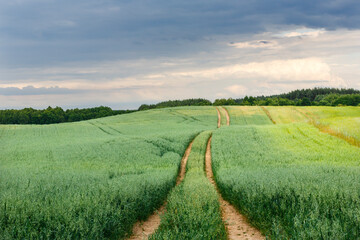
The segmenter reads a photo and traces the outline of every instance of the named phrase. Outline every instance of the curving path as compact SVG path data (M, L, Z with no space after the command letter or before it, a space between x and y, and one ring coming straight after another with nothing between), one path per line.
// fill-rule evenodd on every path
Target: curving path
M148 218L146 221L139 221L134 224L133 231L132 229L133 235L128 239L131 240L141 240L146 239L157 230L160 224L161 219L160 216L165 212L166 208L166 201L157 211L150 216ZM191 151L192 146L194 139L189 145L186 150L181 161L180 171L178 176L177 178L176 185L180 184L184 178L186 171L186 166L189 155Z
M220 128L221 126L221 115L219 110L216 106L216 109L218 117L217 127Z
M217 191L219 196L219 200L222 213L222 217L228 232L228 239L233 240L237 239L242 240L261 240L265 238L258 230L250 225L247 221L246 217L242 215L228 202L222 198L217 188L213 177L213 173L211 163L211 141L212 137L210 137L208 141L206 152L205 160L205 164L206 174L209 181L213 184Z

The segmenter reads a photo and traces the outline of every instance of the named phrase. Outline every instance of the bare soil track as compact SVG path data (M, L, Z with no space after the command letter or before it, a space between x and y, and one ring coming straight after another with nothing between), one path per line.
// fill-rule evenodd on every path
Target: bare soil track
M224 109L226 116L227 122L227 126L231 125L230 124L230 119L228 111L225 107L222 108Z
M132 229L133 235L128 239L131 240L139 240L148 239L149 236L154 233L159 226L161 221L160 216L163 215L166 209L166 201L157 211L150 216L148 218L146 221L138 221L138 222L134 224L133 231ZM177 178L176 185L180 184L184 178L186 171L186 166L189 155L191 151L193 141L192 141L187 148L185 152L181 161L180 170L179 174Z
M273 119L269 111L263 106L261 106L261 108L271 121L273 124L276 124L275 120Z
M213 184L217 191L219 196L219 200L222 214L222 217L228 232L228 238L231 240L239 239L240 240L254 240L265 239L265 237L256 229L250 225L247 221L246 217L242 215L228 202L222 198L220 193L217 188L216 184L213 178L213 174L211 162L211 141L212 137L210 137L208 141L207 146L205 160L205 164L206 174L209 181Z
M216 107L218 118L217 127L220 128L221 126L221 115L219 109Z

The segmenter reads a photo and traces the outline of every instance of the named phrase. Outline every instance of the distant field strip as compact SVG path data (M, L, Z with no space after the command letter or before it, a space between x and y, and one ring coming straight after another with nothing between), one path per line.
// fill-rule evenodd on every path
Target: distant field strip
M226 110L227 109L231 119L231 125L260 125L273 124L261 108L257 106L226 106Z
M320 112L318 108L297 108L297 110L303 114L309 121L313 125L323 132L342 139L355 146L360 147L360 127L359 129L360 121L360 107L340 108L332 108L322 107Z
M265 106L267 107L263 107L268 113L271 118L275 122L278 124L285 124L299 122L305 122L308 120L307 119L303 114L298 111L298 108L290 106Z

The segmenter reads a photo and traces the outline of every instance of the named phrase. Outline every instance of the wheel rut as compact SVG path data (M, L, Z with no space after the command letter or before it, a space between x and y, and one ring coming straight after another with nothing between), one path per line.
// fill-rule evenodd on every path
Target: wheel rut
M134 224L132 232L133 233L129 240L139 240L148 239L158 228L160 224L161 220L160 216L164 214L166 210L166 203L167 205L166 201L162 206L144 221L139 221ZM185 152L181 161L180 168L180 170L176 181L176 185L180 184L184 178L186 171L186 166L188 158L189 157L194 140L192 140L190 144L188 146Z
M226 122L227 126L230 126L230 117L228 111L225 107L223 107L224 111L225 111L227 123Z
M261 106L261 108L263 111L267 116L273 124L276 124L276 122L272 117L269 111L263 106Z
M221 115L219 109L216 107L218 118L217 127L220 128L221 126Z
M208 141L207 146L205 160L205 165L206 175L209 180L213 185L217 191L219 196L219 200L222 214L222 217L228 232L228 239L233 240L261 240L266 238L258 230L250 225L247 220L245 216L241 215L234 206L233 206L227 201L223 199L218 189L215 181L214 181L212 168L211 161L211 143L212 137L210 137Z

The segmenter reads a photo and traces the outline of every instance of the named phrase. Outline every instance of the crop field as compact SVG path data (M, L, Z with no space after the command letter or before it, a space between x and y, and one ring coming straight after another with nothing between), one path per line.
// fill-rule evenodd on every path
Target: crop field
M75 123L58 124L42 126L30 125L4 125L0 127L0 239L101 239L108 238L115 239L122 238L129 234L134 223L139 219L144 219L163 203L170 189L174 186L182 155L189 142L200 132L206 129L215 129L217 118L215 109L211 107L200 108L156 110Z
M227 111L228 110L230 117L231 125L246 125L250 124L259 125L268 124L272 124L271 120L267 117L263 110L259 107L251 106L238 107L232 106L226 106Z
M232 203L246 215L252 223L272 239L357 239L360 235L360 198L359 194L360 186L360 149L347 143L343 140L319 131L316 127L306 123L295 123L289 124L268 124L261 125L250 123L246 125L241 124L227 128L220 129L213 133L213 168L217 183L224 197ZM276 122L293 123L284 117L293 115L284 111L294 112L292 108L288 107L275 109L272 107L269 111ZM231 107L230 114L238 110L242 113L245 109L241 107ZM261 118L256 111L252 111L257 118ZM294 119L301 118L297 114Z
M183 183L176 187L170 195L168 199L167 211L158 230L150 239L199 239L226 239L226 233L224 223L222 222L219 204L217 194L215 190L207 179L204 173L204 160L207 141L211 133L207 131L200 134L194 141L190 155L187 163L186 176Z
M218 117L216 107L181 107L150 110L80 122L45 125L0 125L0 239L126 239L131 236L134 223L144 221L162 205L166 209L149 239L231 239L226 220L223 215L217 192L205 174L205 153L208 140L212 135L211 148L212 169L217 187L223 198L228 201L256 227L267 239L360 239L360 148L355 144L360 138L360 107L299 107L219 106L221 128L217 128ZM191 141L192 147L186 166L186 173L183 181L176 186L183 155ZM226 126L226 114L230 114L230 126Z
M312 107L310 108L306 108L305 110L318 121L322 124L329 127L334 130L342 133L348 136L351 136L355 138L360 142L360 130L359 126L360 122L360 107L338 107L334 108L326 107Z

